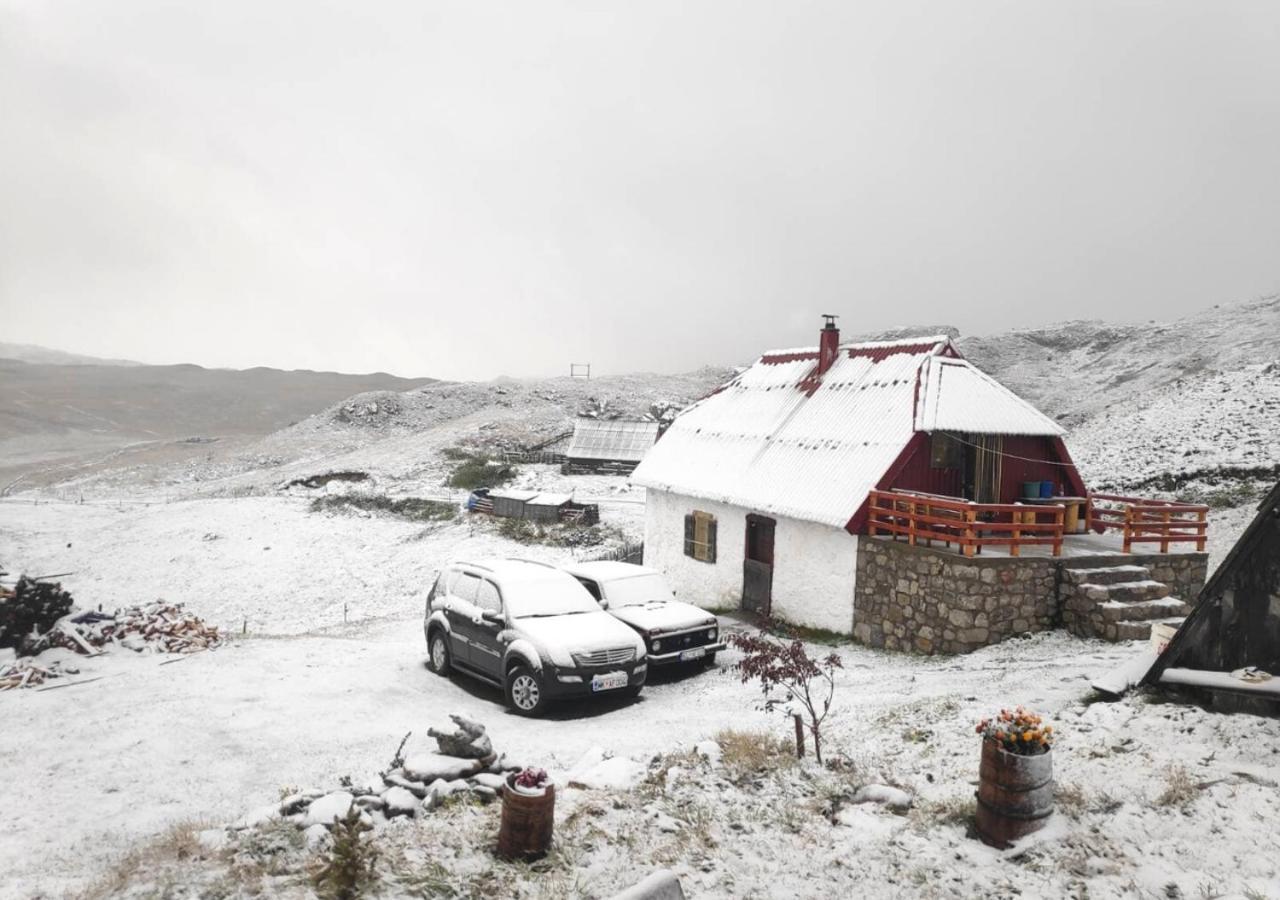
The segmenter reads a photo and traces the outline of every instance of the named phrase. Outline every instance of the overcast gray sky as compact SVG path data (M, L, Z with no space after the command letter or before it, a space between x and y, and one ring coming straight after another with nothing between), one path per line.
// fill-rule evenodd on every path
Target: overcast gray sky
M0 2L0 337L99 355L241 367L264 365L459 377L561 373L575 360L604 371L675 370L746 360L767 347L812 343L820 312L840 313L846 332L943 321L975 334L1072 318L1163 319L1280 289L1280 2L743 2L262 2Z

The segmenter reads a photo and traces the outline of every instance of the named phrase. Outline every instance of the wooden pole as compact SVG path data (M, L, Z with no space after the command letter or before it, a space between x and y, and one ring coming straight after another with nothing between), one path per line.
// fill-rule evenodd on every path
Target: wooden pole
M805 749L804 742L804 735L802 718L800 714L793 714L794 721L797 758L803 758Z

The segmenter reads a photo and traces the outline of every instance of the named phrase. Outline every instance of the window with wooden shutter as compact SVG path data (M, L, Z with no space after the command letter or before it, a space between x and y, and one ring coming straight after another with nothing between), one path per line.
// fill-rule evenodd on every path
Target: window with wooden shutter
M714 563L716 558L716 518L710 514L698 510L684 516L684 554L697 560Z

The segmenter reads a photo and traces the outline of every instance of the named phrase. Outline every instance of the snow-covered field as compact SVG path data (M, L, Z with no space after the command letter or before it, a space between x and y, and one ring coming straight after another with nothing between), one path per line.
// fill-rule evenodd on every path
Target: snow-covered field
M112 606L163 597L181 603L236 635L224 649L180 659L116 652L81 662L83 685L0 694L5 840L0 843L0 896L53 896L91 884L131 847L181 822L226 823L290 786L331 786L341 774L364 777L385 765L400 738L463 711L487 724L497 747L561 771L593 747L645 763L731 728L788 733L788 724L759 710L757 692L730 675L731 653L715 671L654 683L634 705L578 703L532 723L507 714L497 692L465 680L444 681L425 670L420 611L434 571L449 557L497 554L568 560L569 549L519 545L468 521L423 525L387 517L311 513L306 498L286 496L143 503L0 502L5 558L22 560L27 571L75 572L62 580L82 605ZM1248 716L1222 716L1134 697L1117 704L1084 704L1088 680L1123 659L1132 649L1050 634L1007 643L963 658L919 658L845 645L831 745L854 763L838 777L810 767L733 785L711 771L610 797L567 790L560 813L590 807L600 830L571 851L586 873L569 895L603 897L664 859L680 872L692 897L798 897L860 892L867 896L1009 894L1044 896L1165 896L1173 883L1188 897L1211 884L1220 896L1275 889L1280 841L1267 825L1280 811L1280 722ZM966 838L963 820L978 761L973 722L1001 706L1020 703L1045 712L1062 730L1057 766L1069 809L1031 850L1007 859ZM904 816L876 807L850 807L829 820L822 799L857 781L893 783L913 794L916 810ZM534 896L565 896L562 861L544 871L510 870L508 888ZM492 809L452 809L453 827L420 826L446 845L491 828ZM625 534L639 527L637 497L625 497L603 509ZM213 854L182 878L209 878L221 865ZM463 852L452 876L464 886L475 863ZM1195 783L1185 800L1160 799L1188 778ZM675 832L654 827L654 809L676 818ZM579 493L606 489L588 478ZM559 479L550 469L524 477Z

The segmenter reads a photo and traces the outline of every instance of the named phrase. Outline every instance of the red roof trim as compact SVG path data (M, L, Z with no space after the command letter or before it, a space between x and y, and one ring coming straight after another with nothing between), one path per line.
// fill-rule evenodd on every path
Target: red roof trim
M937 346L937 342L915 344L903 344L879 347L852 347L847 350L848 358L867 358L875 362L881 361L891 356L902 354L918 355L930 352Z

